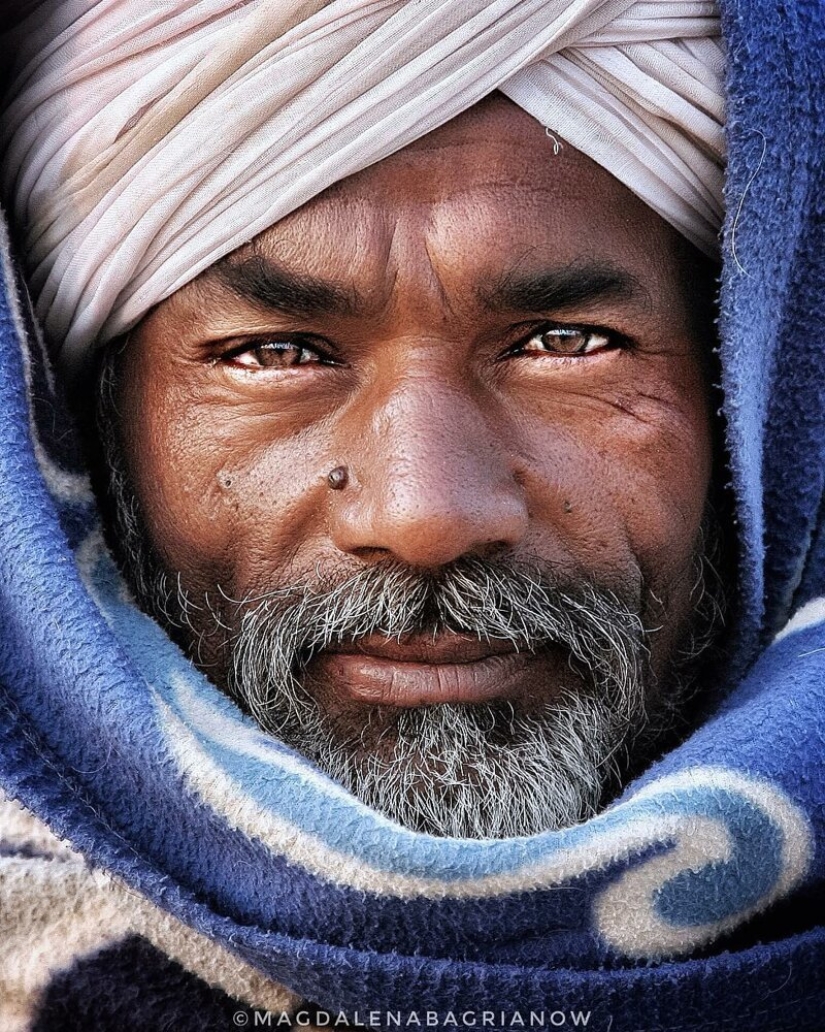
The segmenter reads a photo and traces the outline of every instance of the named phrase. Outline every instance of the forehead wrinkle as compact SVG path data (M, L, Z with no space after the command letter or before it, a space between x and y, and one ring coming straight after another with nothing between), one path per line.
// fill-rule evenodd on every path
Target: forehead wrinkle
M352 314L370 316L380 313L388 304L398 272L394 254L403 205L396 199L388 207L375 204L377 190L353 192L352 182L346 180L332 186L253 241L265 255L271 255L275 261L313 277L317 277L335 284L352 297Z
M450 294L443 281L433 257L428 240L425 235L424 242L424 249L426 253L431 274L430 279L434 285L437 296L443 305L446 312L451 316L456 315L450 296Z

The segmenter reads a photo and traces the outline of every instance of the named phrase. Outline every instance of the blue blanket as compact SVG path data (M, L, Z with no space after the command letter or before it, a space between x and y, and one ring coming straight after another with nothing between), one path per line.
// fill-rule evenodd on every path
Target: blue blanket
M370 811L257 727L190 665L157 625L133 607L102 541L93 501L6 243L0 313L0 784L10 800L0 808L6 822L0 866L0 1028L111 1029L278 1027L279 1018L310 999L330 1018L342 1013L370 1027L586 1027L592 1031L825 1029L825 556L825 7L817 0L724 0L723 22L729 53L728 168L720 329L722 382L739 555L739 593L730 667L717 687L714 712L690 738L629 786L617 804L581 826L528 839L478 842L433 838L404 830Z

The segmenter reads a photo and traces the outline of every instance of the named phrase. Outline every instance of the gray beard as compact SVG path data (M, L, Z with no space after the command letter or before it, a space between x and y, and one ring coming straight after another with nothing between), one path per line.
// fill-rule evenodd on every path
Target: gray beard
M407 828L434 835L467 838L498 838L527 835L568 826L595 813L607 783L618 780L619 765L614 757L624 738L620 723L593 699L566 692L557 706L547 707L537 713L519 714L509 704L466 706L448 704L400 711L393 722L389 749L382 753L336 735L316 709L308 722L299 725L293 705L283 697L278 704L287 722L280 736L368 806Z
M624 745L645 726L646 650L641 619L618 595L583 582L564 587L539 567L466 557L429 575L391 563L374 565L329 587L276 590L246 609L230 648L229 691L262 727L309 758L363 802L409 828L443 836L485 838L527 835L575 823L596 811L607 784L618 781ZM444 704L419 708L372 707L353 719L332 718L320 707L312 688L311 659L330 645L355 642L371 634L400 639L409 634L436 636L447 632L506 642L524 653L560 648L568 658L569 686L549 693L551 701Z
M114 357L104 363L97 416L107 453L110 542L141 608L157 619L197 662L200 644L206 636L226 657L227 691L261 727L300 753L371 808L410 829L439 836L493 838L530 835L575 824L592 816L625 779L631 762L654 754L675 726L697 659L718 628L721 616L720 592L707 589L707 549L697 550L697 618L661 693L650 666L645 627L654 620L641 579L617 593L582 578L565 582L544 565L465 558L430 574L383 562L331 583L294 585L267 591L256 599L229 600L217 584L213 595L195 602L154 554L120 450L112 392ZM568 657L570 681L546 701L416 707L362 707L349 719L329 715L312 692L311 659L327 647L377 634L390 636L455 633L508 642L518 651L564 650Z

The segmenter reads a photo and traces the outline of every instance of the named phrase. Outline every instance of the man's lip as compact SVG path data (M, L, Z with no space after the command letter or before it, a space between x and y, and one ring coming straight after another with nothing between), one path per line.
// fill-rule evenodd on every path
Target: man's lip
M522 697L547 691L550 671L556 667L557 658L546 653L516 652L512 642L487 641L455 635L446 635L436 638L380 639L375 637L327 649L312 660L307 671L316 688L336 702L405 708L444 704L475 704Z
M477 662L491 657L512 654L518 651L512 642L499 639L488 640L457 634L444 634L436 636L410 635L389 638L378 635L371 635L346 643L330 645L325 651L332 654L363 656L405 663L458 665Z

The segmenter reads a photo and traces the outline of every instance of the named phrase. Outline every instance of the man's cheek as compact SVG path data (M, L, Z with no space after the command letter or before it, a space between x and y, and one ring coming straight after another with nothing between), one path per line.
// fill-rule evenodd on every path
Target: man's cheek
M711 445L703 394L680 391L677 384L669 384L655 391L638 391L624 402L623 411L610 422L605 421L595 449L601 469L597 475L609 488L613 503L623 519L634 550L664 574L672 567L676 571L682 564L682 557L692 553L704 510L711 472Z
M317 559L327 499L321 461L305 455L301 443L256 441L243 447L240 440L227 448L226 442L201 439L198 445L179 438L177 444L170 443L165 463L144 467L142 504L155 546L167 564L186 574L186 580L213 586L217 583L239 597L253 590L268 590L295 560L305 569L309 550Z
M139 501L149 537L155 550L166 567L188 579L224 580L227 570L227 558L231 550L231 542L239 540L240 522L238 512L221 497L221 492L215 488L213 479L192 476L190 471L183 470L181 476L176 476L177 467L173 465L163 471L147 471L143 489L138 488Z
M707 480L704 463L688 458L681 450L662 445L662 436L648 429L644 435L623 433L621 424L628 420L614 418L576 432L551 427L542 435L534 435L524 478L534 525L546 544L542 550L555 549L594 573L625 575L639 556L655 557L666 568L676 554L689 550L701 517Z

